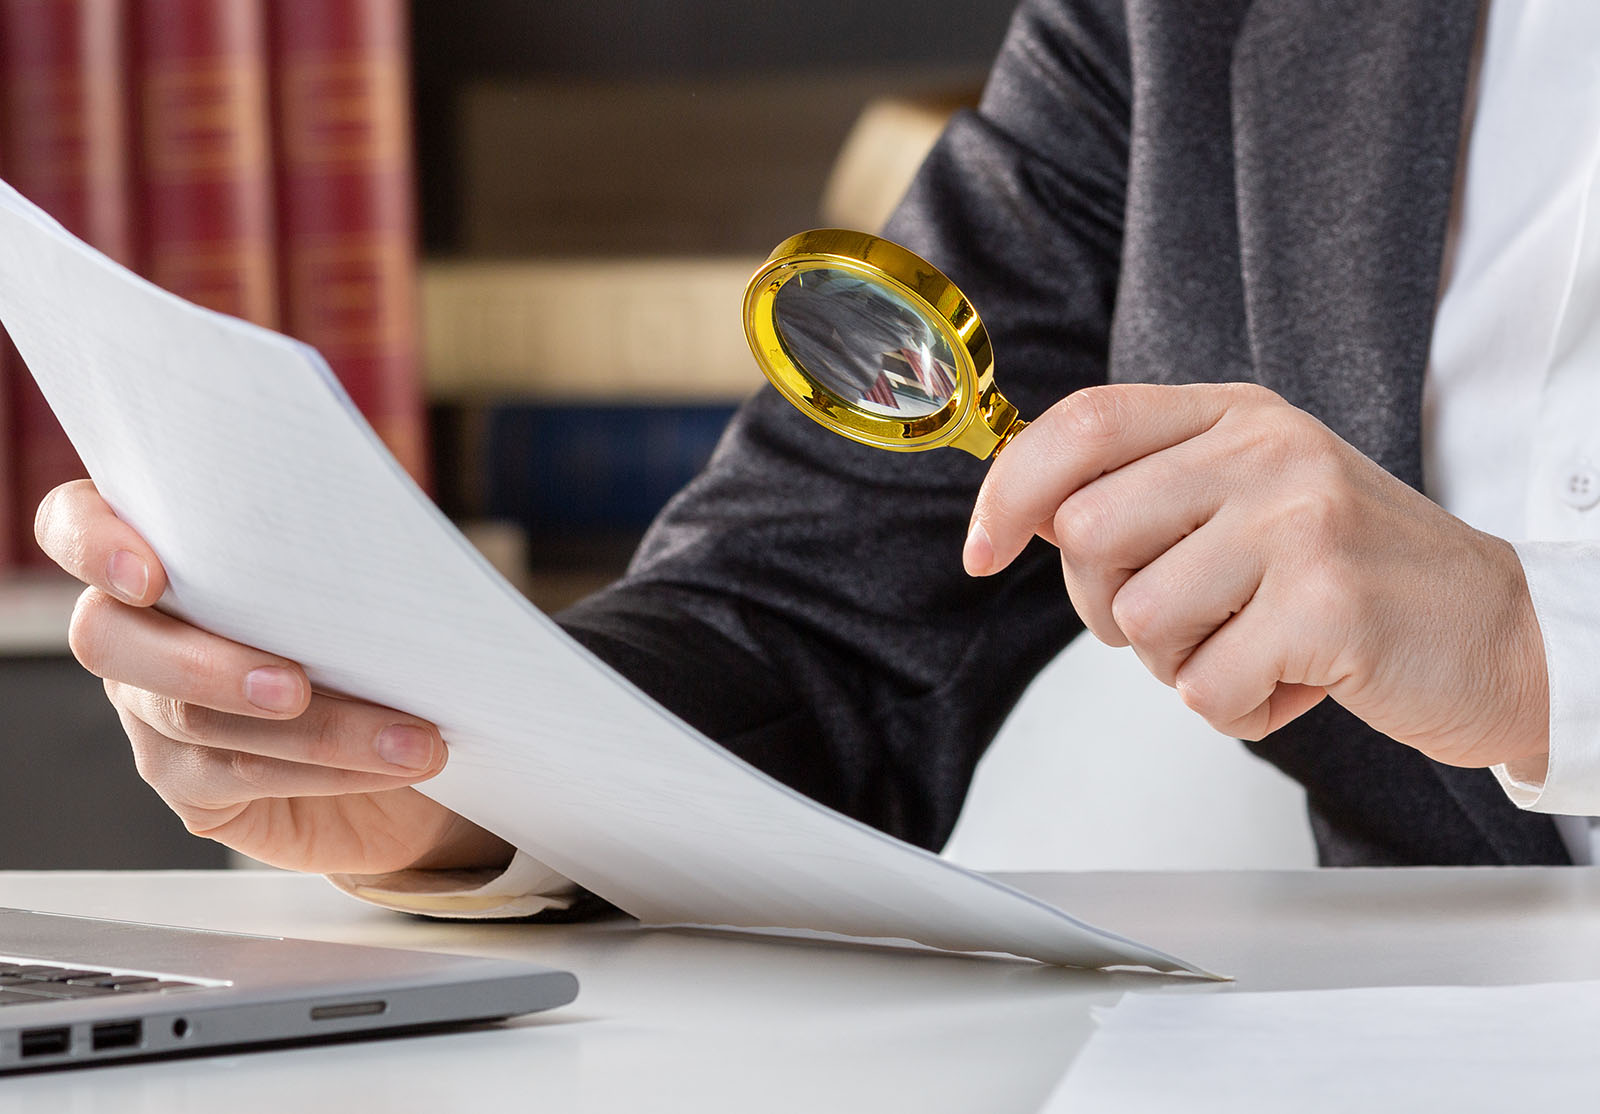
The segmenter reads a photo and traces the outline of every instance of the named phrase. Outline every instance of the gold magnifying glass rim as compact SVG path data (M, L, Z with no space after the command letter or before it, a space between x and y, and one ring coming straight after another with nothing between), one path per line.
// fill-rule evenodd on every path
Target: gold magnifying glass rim
M904 247L871 234L842 229L816 229L794 235L778 245L747 285L744 301L745 330L750 347L768 380L805 415L851 440L892 451L917 451L951 445L984 459L994 452L1017 417L1016 409L993 389L994 361L988 335L971 304L951 280L926 261ZM847 272L894 291L935 325L955 358L955 391L940 409L930 414L903 419L869 413L845 400L805 373L791 357L775 322L775 298L786 281L822 268Z

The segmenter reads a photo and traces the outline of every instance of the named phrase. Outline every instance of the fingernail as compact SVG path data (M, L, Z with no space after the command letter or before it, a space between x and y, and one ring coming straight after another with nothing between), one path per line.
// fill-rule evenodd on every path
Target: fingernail
M117 550L109 558L107 566L107 579L112 589L126 602L135 603L143 599L149 585L149 570L145 561L131 551Z
M434 756L434 739L430 732L412 725L396 724L385 728L379 735L376 742L376 748L380 757L389 764L412 771L426 769L432 764Z
M963 565L969 575L978 576L987 574L994 562L993 546L985 529L979 521L972 521L963 551Z
M302 701L301 679L294 672L280 667L259 667L245 676L245 694L251 704L265 711L283 713L297 711Z

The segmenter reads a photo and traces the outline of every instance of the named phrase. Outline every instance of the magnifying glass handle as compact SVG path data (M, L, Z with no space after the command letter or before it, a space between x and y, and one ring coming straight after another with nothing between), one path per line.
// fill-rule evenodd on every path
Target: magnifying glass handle
M1029 424L1020 415L1017 409L994 388L992 383L985 384L976 404L974 418L966 424L959 434L950 444L967 452L979 459L989 459L1007 445L1012 438Z
M1027 426L1028 422L1018 417L1011 422L1000 435L999 440L992 453L997 456L1009 443L1013 437Z

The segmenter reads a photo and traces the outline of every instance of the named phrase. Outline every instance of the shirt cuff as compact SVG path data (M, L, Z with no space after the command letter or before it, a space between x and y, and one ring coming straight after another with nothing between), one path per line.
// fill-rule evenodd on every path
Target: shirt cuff
M392 910L419 915L460 919L495 919L528 917L539 913L568 910L580 895L579 887L538 860L518 850L504 870L403 870L380 875L328 874L327 878L336 888L359 899Z
M1514 546L1522 565L1543 640L1549 687L1549 760L1540 758L1496 766L1491 768L1510 799L1521 808L1546 813L1585 816L1600 815L1600 658L1600 544L1568 542L1518 542Z

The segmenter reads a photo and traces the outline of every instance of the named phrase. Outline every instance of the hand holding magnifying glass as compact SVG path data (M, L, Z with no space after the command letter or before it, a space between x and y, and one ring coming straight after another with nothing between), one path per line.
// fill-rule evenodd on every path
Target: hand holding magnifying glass
M825 229L801 233L781 243L747 285L744 306L746 335L762 370L779 391L805 414L843 436L879 448L908 452L953 445L983 460L1003 447L1026 424L993 384L993 357L987 333L973 308L953 282L920 257L890 241L855 231Z

